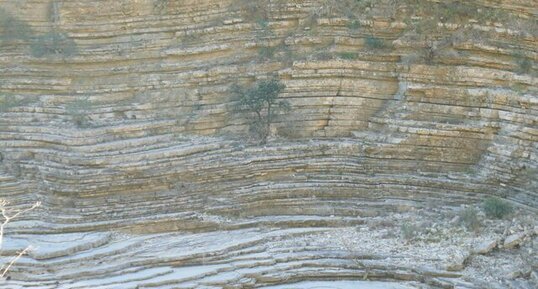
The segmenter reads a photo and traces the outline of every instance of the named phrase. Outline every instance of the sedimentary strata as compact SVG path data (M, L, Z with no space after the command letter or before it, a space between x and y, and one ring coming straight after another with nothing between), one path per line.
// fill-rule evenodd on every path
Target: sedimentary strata
M30 243L38 247L14 266L2 288L258 288L302 282L353 281L397 282L412 288L533 288L537 282L536 215L538 211L538 142L537 13L535 0L473 1L474 13L457 1L440 4L435 1L380 1L372 5L341 6L345 1L183 1L149 0L127 1L4 1L0 1L1 48L0 55L0 197L10 200L15 210L41 200L42 206L9 225L2 260ZM249 118L233 109L236 102L229 87L234 83L245 86L270 78L278 78L286 87L279 97L289 102L292 110L275 118L268 143L260 146L248 135ZM513 220L491 221L480 215L485 227L475 236L452 221L463 205L478 206L487 196L499 196L517 208ZM413 242L399 236L404 221L422 228ZM479 254L472 249L491 239L496 244ZM442 13L429 17L427 7L437 5Z

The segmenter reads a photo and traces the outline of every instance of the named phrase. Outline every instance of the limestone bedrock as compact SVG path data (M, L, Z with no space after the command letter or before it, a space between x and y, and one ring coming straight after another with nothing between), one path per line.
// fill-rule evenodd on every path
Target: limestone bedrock
M536 288L538 208L538 13L535 0L420 1L282 0L135 0L32 0L0 0L0 197L9 200L12 210L23 209L40 200L42 206L8 223L0 263L5 264L19 250L31 244L35 248L16 262L0 288L305 288L317 286L391 288ZM263 145L251 134L253 121L248 112L238 110L232 84L247 88L269 79L278 79L285 87L277 99L289 102L291 110L279 112L270 120L268 141ZM512 214L496 221L486 218L481 203L494 195L514 207ZM470 206L476 210L477 228L466 227L463 215Z

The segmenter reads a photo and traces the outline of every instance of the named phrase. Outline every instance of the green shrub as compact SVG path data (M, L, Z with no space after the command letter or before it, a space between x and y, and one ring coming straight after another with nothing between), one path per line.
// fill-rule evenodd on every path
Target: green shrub
M472 18L477 15L477 6L470 3L464 3L465 1L462 2L456 1L452 2L443 3L443 2L439 3L440 8L443 14L443 19L447 19L444 21L457 22L461 22L467 19Z
M29 25L15 17L5 10L0 7L0 41L4 42L8 42L16 40L27 40L31 37L32 33L31 29L30 29Z
M342 59L349 60L353 60L357 58L357 53L349 52L342 52L338 54L338 57Z
M256 19L256 23L258 24L261 29L269 29L269 23L268 19L262 18L258 19Z
M357 20L353 20L349 22L348 27L351 30L357 30L359 29L361 25L359 21Z
M154 11L160 14L161 14L165 13L169 5L169 0L155 0L153 4Z
M327 51L318 51L312 54L312 58L317 60L324 61L330 60L334 58L334 55L331 53Z
M497 197L488 197L483 203L483 207L484 211L489 218L495 218L500 219L512 213L513 209L511 205L505 201Z
M86 97L78 98L71 102L66 106L66 112L71 118L73 122L77 127L82 128L86 128L91 126L90 119L88 115L93 105L87 96Z
M472 231L478 231L480 228L481 224L479 219L477 210L473 207L468 207L460 212L459 214L460 220L460 224L464 226L467 230Z
M517 53L514 55L516 66L517 64L516 71L519 74L528 74L531 72L532 68L532 61L524 55L520 53Z
M1 95L0 98L0 112L5 112L11 109L12 108L22 106L30 103L33 102L26 98L23 98L11 95Z
M366 47L370 48L371 49L381 49L385 47L385 45L382 39L377 38L373 36L368 36L365 41Z
M415 238L419 231L418 227L416 225L408 223L403 223L400 228L400 231L402 238L408 241L409 241Z
M64 33L53 31L37 37L32 43L31 48L31 54L35 57L42 57L47 56L60 55L65 57L74 56L77 52L77 47L75 42Z
M258 50L258 55L261 59L266 60L272 59L277 49L276 47L267 47L263 46L265 47L259 47Z
M363 9L366 8L371 8L375 2L375 0L355 0L355 2L359 5L358 7Z
M240 13L242 17L248 21L254 22L258 22L263 21L269 19L271 5L269 0L259 0L255 1L249 0L234 0L229 7L232 11L236 11Z

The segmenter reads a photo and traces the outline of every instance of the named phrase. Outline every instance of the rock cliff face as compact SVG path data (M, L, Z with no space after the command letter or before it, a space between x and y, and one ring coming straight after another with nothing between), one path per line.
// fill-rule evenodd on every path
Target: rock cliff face
M40 200L44 205L8 226L3 260L28 243L38 247L11 269L11 277L0 288L252 288L306 281L319 281L352 280L397 281L411 288L531 288L537 280L536 214L538 210L538 13L536 0L419 1L239 0L84 0L1 0L0 5L0 197L10 200L16 209ZM267 145L257 145L248 134L250 120L233 109L236 101L230 88L233 83L244 86L275 77L287 86L279 97L289 102L292 110L275 118ZM500 196L518 208L514 221L486 221L481 237L502 239L519 232L524 240L516 249L505 250L501 246L488 256L473 255L469 248L480 238L461 230L450 221L462 205L476 205L489 196ZM405 243L398 236L402 222L420 222L435 238Z

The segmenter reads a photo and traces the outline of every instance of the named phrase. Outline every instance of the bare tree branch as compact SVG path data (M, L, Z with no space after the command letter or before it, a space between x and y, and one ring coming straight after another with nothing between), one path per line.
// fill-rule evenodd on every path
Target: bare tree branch
M5 269L2 267L0 275L0 278L5 278L5 276L8 272L9 270L18 259L29 252L31 249L32 251L32 246L27 246L24 250L20 251L16 256L14 256Z
M9 214L8 209L9 202L4 199L0 199L0 211L4 220L0 225L0 250L2 249L5 226L11 221L15 218L40 206L42 204L39 201L35 203L30 207L26 209L19 210L15 212L11 215ZM30 245L23 250L17 253L5 267L5 265L0 268L0 279L3 279L5 277L9 270L19 258L28 253L32 248Z

